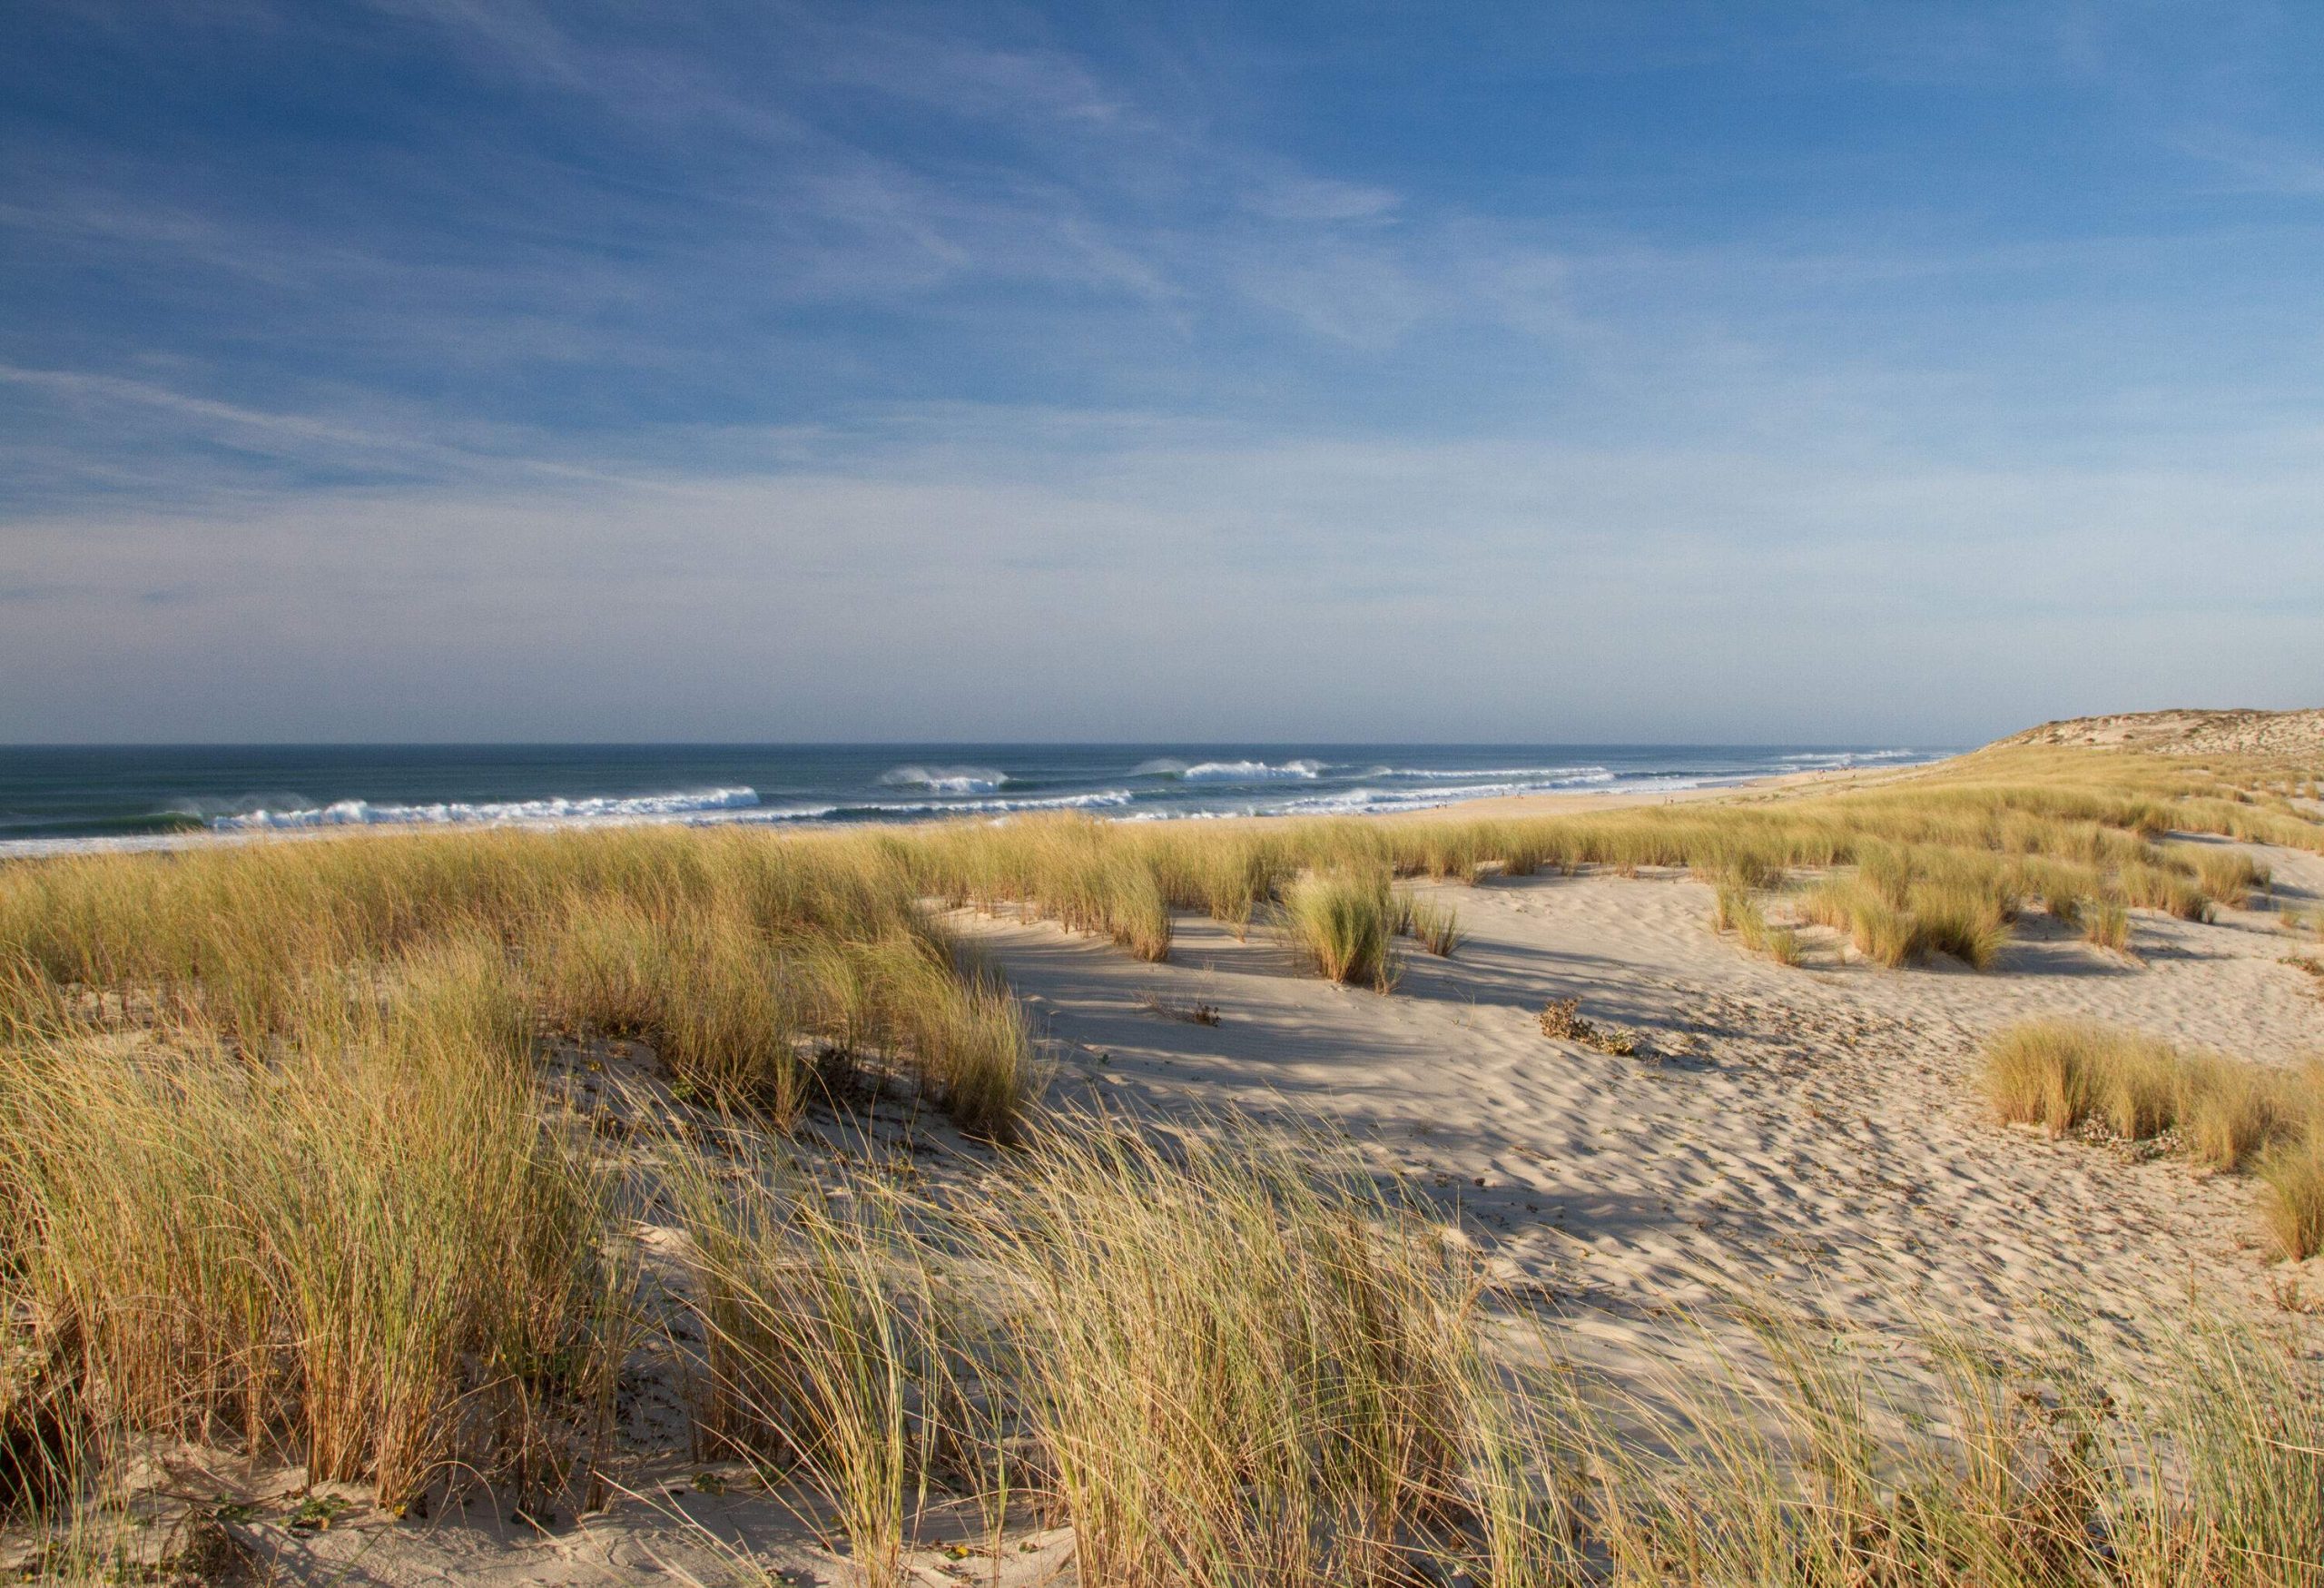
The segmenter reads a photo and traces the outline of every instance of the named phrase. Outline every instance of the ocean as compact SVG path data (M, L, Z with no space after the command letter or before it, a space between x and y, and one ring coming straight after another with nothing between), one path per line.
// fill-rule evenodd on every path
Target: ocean
M306 831L390 824L840 824L1064 810L1118 820L1394 813L1511 794L1679 791L1808 769L1914 764L1951 753L1940 748L1827 745L291 745L0 746L0 853L182 843L187 834Z

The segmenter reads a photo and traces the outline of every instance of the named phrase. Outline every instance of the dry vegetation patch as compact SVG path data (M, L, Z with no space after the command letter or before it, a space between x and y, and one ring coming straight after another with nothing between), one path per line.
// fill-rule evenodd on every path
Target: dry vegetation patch
M1543 1035L1556 1041L1567 1041L1610 1056L1631 1056L1641 1052L1641 1042L1637 1033L1616 1026L1600 1024L1580 1014L1581 998L1577 995L1549 1001L1539 1014L1539 1024Z

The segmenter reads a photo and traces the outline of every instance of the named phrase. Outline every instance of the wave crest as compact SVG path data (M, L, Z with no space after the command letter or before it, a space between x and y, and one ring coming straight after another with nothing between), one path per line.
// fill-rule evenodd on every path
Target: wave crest
M1177 775L1188 783L1250 783L1315 780L1324 769L1321 762L1303 759L1275 764L1256 761L1206 762L1187 766Z
M843 814L868 815L986 814L1001 814L1033 811L1102 808L1129 804L1137 797L1131 790L1109 789L1076 794L1011 799L1004 798L870 804L843 807Z
M878 781L884 786L926 788L933 792L960 794L995 794L1010 779L1000 769L975 767L928 767L911 764L893 768L881 775Z
M749 786L631 796L560 796L499 802L448 802L428 804L378 804L356 798L326 804L245 811L210 818L210 825L220 831L298 830L327 827L387 824L455 825L679 818L705 813L752 809L759 804L757 793Z

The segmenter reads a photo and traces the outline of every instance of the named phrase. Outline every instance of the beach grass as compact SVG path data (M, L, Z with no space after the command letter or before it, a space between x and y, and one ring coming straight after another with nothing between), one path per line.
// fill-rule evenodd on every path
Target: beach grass
M2299 1260L2324 1248L2324 1064L2269 1068L2220 1055L2188 1051L2158 1038L2086 1021L2043 1020L2010 1026L1987 1041L1984 1056L1985 1092L2003 1119L2063 1135L2093 1119L2122 1139L2145 1140L2174 1132L2189 1159L2210 1169L2255 1172L2263 1186L2263 1209L2284 1255Z
M0 1150L12 1222L9 1256L54 1375L90 1421L103 1416L132 1432L282 1444L320 1480L369 1478L393 1502L440 1477L449 1465L524 1477L539 1455L522 1415L461 1416L463 1409L517 1406L554 1375L573 1385L606 1366L596 1352L605 1189L560 1143L521 1062L522 1015L495 950L472 942L420 947L393 966L394 998L360 981L308 985L266 1066L236 1060L200 1026L174 1027L132 1044L96 1035L8 1051L0 1078Z
M1280 927L1286 940L1327 980L1389 991L1399 974L1394 942L1402 912L1384 870L1328 870L1302 876L1286 887L1280 908Z
M1221 1115L1196 1130L1157 1134L1102 1117L1058 1121L988 1195L929 1203L855 1179L835 1201L753 1171L743 1197L710 1189L684 1198L708 1284L702 1305L721 1437L778 1452L822 1498L863 1583L888 1582L930 1499L976 1494L997 1517L1010 1496L1073 1524L1079 1581L1109 1588L1462 1581L1528 1588L1606 1583L1880 1583L2063 1588L2102 1583L2313 1588L2324 1568L2324 1390L2311 1364L2250 1324L2191 1309L2174 1335L2167 1377L2122 1376L2064 1345L2034 1353L1923 1317L1900 1356L1862 1359L1811 1317L1741 1297L1668 1321L1668 1374L1640 1382L1567 1352L1560 1315L1494 1292L1471 1257L1438 1238L1426 1208L1356 1170L1329 1143L1262 1131ZM1488 1336L1521 1343L1513 1358L1488 1352Z
M1004 1313L1005 1366L1019 1412L1043 1455L1042 1477L1074 1518L1083 1580L1101 1583L1371 1581L1424 1537L1456 1494L1476 1350L1469 1319L1475 1282L1411 1209L1353 1172L1317 1171L1315 1154L1245 1129L1156 1136L1099 1126L1045 1136L998 1204L978 1212L974 1249L995 1270L1022 1277L1024 1303Z
M2100 898L2083 906L2078 911L2080 930L2083 938L2094 946L2120 953L2129 953L2132 941L2131 922L2128 908L2119 901Z
M1711 922L1715 932L1732 932L1746 949L1785 965L1797 965L1802 958L1802 949L1797 933L1790 928L1771 925L1762 906L1745 885L1738 882L1723 882L1716 888Z
M1395 896L1396 918L1394 930L1398 935L1414 940L1430 954L1442 958L1452 956L1464 939L1457 909L1401 890Z

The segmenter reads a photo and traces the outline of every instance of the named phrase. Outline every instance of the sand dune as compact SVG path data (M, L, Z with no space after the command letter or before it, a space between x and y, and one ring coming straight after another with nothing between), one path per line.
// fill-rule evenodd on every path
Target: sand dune
M2264 1264L2248 1184L1997 1125L1974 1088L1975 1045L1985 1032L2030 1015L2083 1014L2261 1060L2281 1062L2324 1045L2324 1008L2265 914L2229 912L2207 926L2140 911L2134 962L2030 922L1994 974L1938 965L1892 972L1846 958L1831 933L1809 931L1810 963L1790 970L1748 955L1708 928L1710 889L1679 876L1513 879L1432 891L1459 909L1471 938L1451 961L1413 954L1393 997L1342 988L1301 974L1278 946L1183 918L1170 964L1143 965L1050 926L961 917L1042 1017L1067 1087L1166 1112L1231 1101L1261 1113L1324 1122L1354 1138L1383 1169L1413 1177L1487 1240L1497 1267L1603 1315L1606 1328L1743 1287L1813 1297L1856 1324L1898 1326L1911 1306L2002 1330L2028 1328L2062 1296L2092 1299L2101 1327L2132 1348L2197 1286L2264 1304L2297 1275ZM1546 999L1577 994L1588 1016L1642 1032L1654 1056L1613 1057L1542 1037L1535 1016ZM2324 893L2324 859L2270 851L2287 893ZM1218 1010L1216 1027L1157 1016L1148 1001Z
M2046 723L1998 742L2004 745L2074 745L2131 747L2155 753L2186 755L2250 755L2312 757L2324 748L2324 710L2311 709L2286 711L2182 709L2083 717Z

